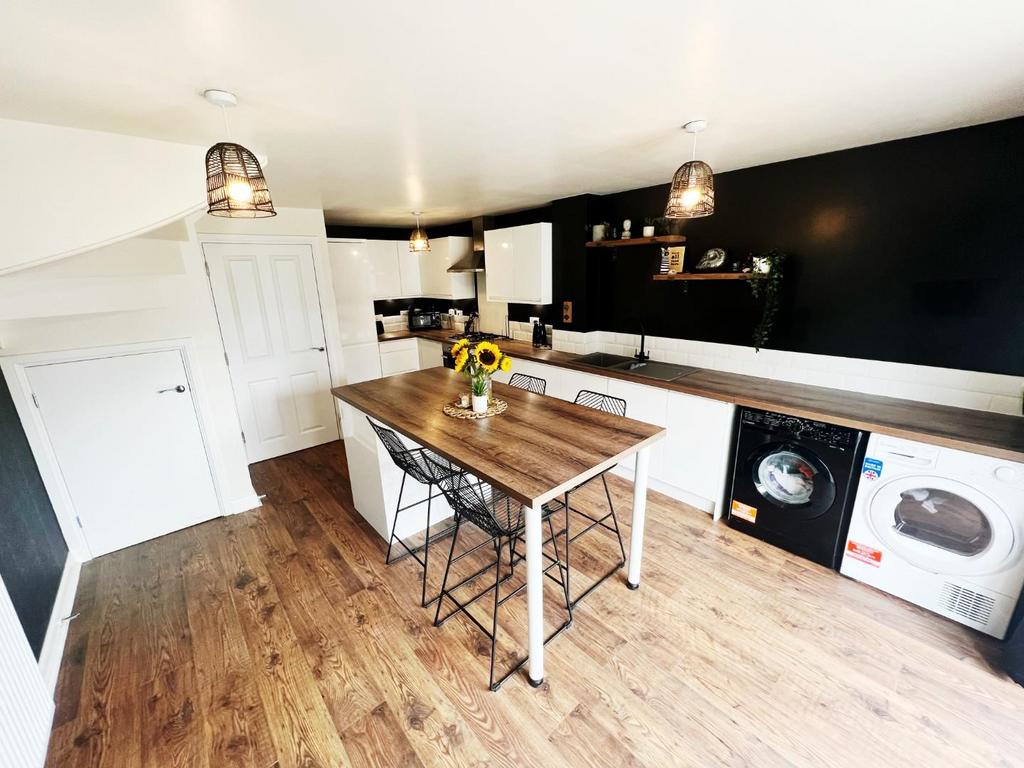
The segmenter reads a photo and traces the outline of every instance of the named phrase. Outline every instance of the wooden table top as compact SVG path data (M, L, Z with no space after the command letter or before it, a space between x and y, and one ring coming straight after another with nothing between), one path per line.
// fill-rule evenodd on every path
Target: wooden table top
M703 369L675 381L665 382L644 378L629 372L596 368L575 363L577 355L546 349L538 349L525 342L500 340L501 349L512 356L607 377L760 409L779 412L848 427L930 443L1024 463L1024 417L861 393L707 369ZM450 330L400 331L378 336L380 342L416 336L442 342L453 334Z
M468 390L465 377L445 368L433 368L331 389L334 396L412 440L440 454L527 506L539 506L665 436L664 428L528 392L494 382L494 395L508 402L507 412L487 419L465 420L445 416L441 408Z

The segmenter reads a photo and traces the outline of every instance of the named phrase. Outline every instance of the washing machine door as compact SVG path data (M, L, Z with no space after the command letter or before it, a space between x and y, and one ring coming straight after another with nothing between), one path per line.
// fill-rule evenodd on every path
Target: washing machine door
M749 458L747 464L756 491L775 508L795 519L808 519L820 516L829 510L835 500L836 486L832 473L825 462L810 448L790 441L769 443L753 453Z
M892 554L917 567L936 574L968 576L979 576L998 572L1019 559L1021 542L1009 517L990 496L961 482L936 476L914 475L896 478L880 486L868 500L868 521L875 534Z

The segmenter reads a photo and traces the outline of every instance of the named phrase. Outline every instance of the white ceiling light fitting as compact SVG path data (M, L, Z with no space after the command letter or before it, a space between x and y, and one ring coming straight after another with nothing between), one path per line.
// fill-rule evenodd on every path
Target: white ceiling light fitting
M216 89L209 89L203 92L204 99L221 109L224 118L226 138L230 141L217 143L208 150L206 158L208 213L216 216L236 218L262 218L276 215L266 180L259 162L254 153L239 144L231 142L226 109L237 105L237 97L232 92Z
M420 225L419 218L422 212L418 211L411 212L416 218L416 226L410 235L409 244L409 252L430 252L430 247L429 240L426 232Z
M707 122L703 120L693 120L682 126L685 131L693 135L693 143L691 160L683 164L676 172L673 178L665 213L666 218L681 219L706 216L714 213L714 183L712 170L708 164L696 159L696 146L697 134L707 128Z

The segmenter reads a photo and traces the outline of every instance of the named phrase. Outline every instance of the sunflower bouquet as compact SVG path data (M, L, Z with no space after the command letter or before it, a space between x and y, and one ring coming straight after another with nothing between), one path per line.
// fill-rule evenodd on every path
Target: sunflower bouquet
M451 350L455 363L455 371L463 373L469 378L473 401L473 411L482 412L487 409L490 391L490 378L499 369L504 372L511 371L511 358L504 354L494 342L482 341L472 347L467 339L456 341Z

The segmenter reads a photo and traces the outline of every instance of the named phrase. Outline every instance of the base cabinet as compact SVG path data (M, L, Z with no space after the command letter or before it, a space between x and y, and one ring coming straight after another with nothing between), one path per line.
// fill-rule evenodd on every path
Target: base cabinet
M418 362L419 370L443 366L442 347L442 343L426 339L418 338L417 340Z
M413 338L390 341L379 343L379 351L382 377L411 372L419 370L419 354L418 339Z
M730 468L729 449L735 411L733 404L532 361L515 359L512 370L545 379L547 394L571 402L584 389L614 396L626 400L626 417L666 427L667 436L652 447L649 471L652 488L709 513L717 519L722 515L721 505ZM635 458L631 457L615 468L614 473L632 481ZM511 375L499 372L493 377L498 382L507 383Z

